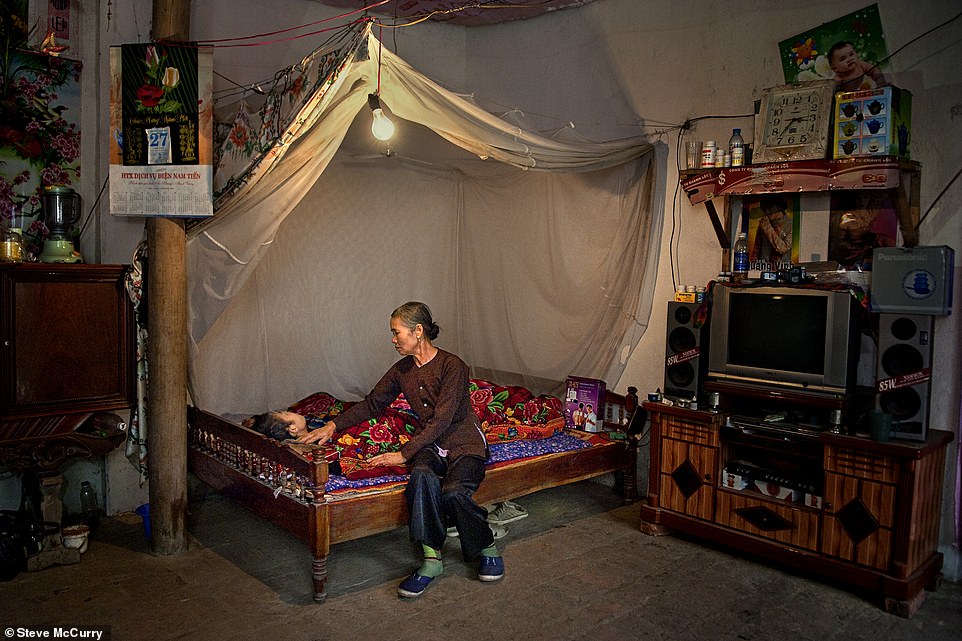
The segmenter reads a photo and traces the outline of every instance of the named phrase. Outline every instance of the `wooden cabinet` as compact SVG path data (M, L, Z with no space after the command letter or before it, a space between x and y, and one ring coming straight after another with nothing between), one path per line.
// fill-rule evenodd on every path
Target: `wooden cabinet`
M726 415L648 403L644 405L651 418L651 460L648 497L641 509L641 530L652 535L681 531L757 555L772 562L820 574L834 581L875 594L886 611L909 617L924 599L924 590L936 586L943 560L937 549L943 475L947 445L953 437L949 431L930 430L926 442L876 442L862 437L831 433L798 435L747 433L726 424ZM773 488L767 496L768 479L774 488L794 488L792 496L781 499ZM734 477L726 471L740 467L753 471Z
M24 263L0 266L0 466L56 468L65 456L75 453L89 453L103 445L98 439L73 436L73 432L94 412L129 408L133 404L135 391L135 354L133 308L124 286L125 265Z

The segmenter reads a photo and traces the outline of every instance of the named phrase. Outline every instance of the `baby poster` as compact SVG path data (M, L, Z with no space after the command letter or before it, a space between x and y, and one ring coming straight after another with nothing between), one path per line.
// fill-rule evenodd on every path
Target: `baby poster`
M835 78L837 83L837 91L852 91L875 88L887 84L885 77L888 56L878 6L874 4L806 31L778 43L786 83L792 83Z

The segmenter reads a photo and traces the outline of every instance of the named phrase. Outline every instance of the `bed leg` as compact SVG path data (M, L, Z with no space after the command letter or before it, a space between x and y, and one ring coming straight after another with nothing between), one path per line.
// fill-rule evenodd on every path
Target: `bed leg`
M312 557L312 578L314 589L314 600L319 603L324 601L327 595L326 591L327 573L327 555L323 556L316 556Z

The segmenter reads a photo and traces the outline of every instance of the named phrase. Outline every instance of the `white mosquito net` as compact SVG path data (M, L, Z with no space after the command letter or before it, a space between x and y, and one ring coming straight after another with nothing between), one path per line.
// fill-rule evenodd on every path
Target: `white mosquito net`
M190 230L187 244L190 339L190 388L193 404L215 413L240 415L282 407L320 390L350 401L362 397L397 357L390 342L389 313L407 300L427 302L442 330L436 345L460 355L478 377L558 394L567 375L601 378L614 388L631 352L647 325L657 264L664 197L664 147L639 138L599 143L531 133L491 114L418 73L363 29L279 74L275 89L259 109L240 108L223 146L215 182L215 217ZM364 147L370 137L368 96L380 89L380 101L397 123L406 153Z

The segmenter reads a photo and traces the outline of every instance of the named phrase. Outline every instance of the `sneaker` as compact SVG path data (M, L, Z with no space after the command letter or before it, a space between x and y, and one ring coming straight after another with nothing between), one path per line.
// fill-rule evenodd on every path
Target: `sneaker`
M416 572L414 572L398 586L397 592L400 597L415 598L421 595L433 580L433 577L429 577L420 575Z
M519 520L528 517L527 510L518 504L509 501L505 501L497 505L488 515L487 519L489 523L501 525Z
M507 535L508 529L501 525L490 523L489 524L495 540L500 539ZM448 537L455 538L460 537L456 527L453 526L446 529L446 535Z
M478 579L483 582L492 582L501 579L504 575L505 568L502 556L495 557L485 556L481 555Z

